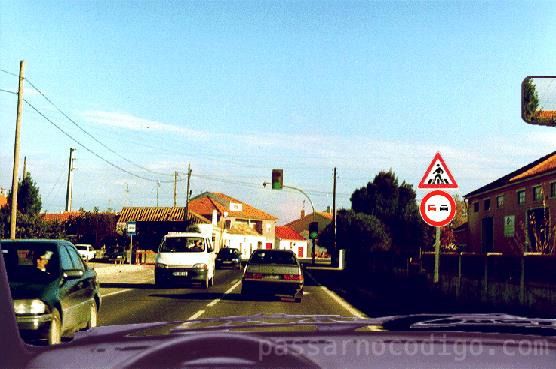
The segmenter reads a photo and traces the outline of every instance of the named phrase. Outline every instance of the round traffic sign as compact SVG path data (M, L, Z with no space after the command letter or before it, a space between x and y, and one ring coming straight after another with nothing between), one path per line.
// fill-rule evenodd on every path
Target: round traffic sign
M427 194L422 200L420 206L420 214L425 222L430 225L440 227L448 225L454 218L456 211L456 205L455 201L449 193L440 190L436 190Z

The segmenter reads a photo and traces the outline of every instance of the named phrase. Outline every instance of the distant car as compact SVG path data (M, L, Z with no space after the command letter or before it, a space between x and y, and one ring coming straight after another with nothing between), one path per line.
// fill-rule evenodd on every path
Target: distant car
M227 267L237 268L241 269L241 256L240 251L236 248L221 248L216 257L216 268L220 268Z
M297 303L302 301L304 279L301 266L292 250L255 250L252 254L246 266L242 279L242 285L241 294L246 297L256 294L262 294L285 295L293 297Z
M95 327L97 323L97 316L101 301L100 290L96 272L88 267L81 259L76 248L69 241L41 239L39 240L1 240L0 247L6 266L16 319L21 335L27 340L35 341L37 339L47 340L50 345L60 343L62 336L69 335L78 330Z
M92 245L90 244L75 244L75 246L79 254L83 260L88 261L93 260L96 256L96 252Z

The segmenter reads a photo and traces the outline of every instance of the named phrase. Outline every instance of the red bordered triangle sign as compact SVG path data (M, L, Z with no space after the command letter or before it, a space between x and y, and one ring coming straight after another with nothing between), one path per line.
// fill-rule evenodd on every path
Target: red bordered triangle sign
M437 152L432 160L418 186L418 188L423 189L454 189L459 188L454 178L444 160L439 152Z

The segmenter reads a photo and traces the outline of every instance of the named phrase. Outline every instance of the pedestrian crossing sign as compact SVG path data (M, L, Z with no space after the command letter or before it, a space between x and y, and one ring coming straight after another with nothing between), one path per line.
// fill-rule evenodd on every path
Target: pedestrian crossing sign
M432 160L418 186L418 188L423 189L454 189L459 188L454 178L445 162L441 156L440 152L437 152Z

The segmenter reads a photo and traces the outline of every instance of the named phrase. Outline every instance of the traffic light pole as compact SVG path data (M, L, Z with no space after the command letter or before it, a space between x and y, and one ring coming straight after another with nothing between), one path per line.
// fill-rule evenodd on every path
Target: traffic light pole
M315 219L315 209L312 201L308 195L301 189L293 186L282 185L282 189L283 188L294 190L299 192L304 195L309 202L311 206L312 210L312 219L314 223ZM315 239L312 239L312 265L316 264L315 263ZM263 186L265 187L269 183L267 182L263 182Z

